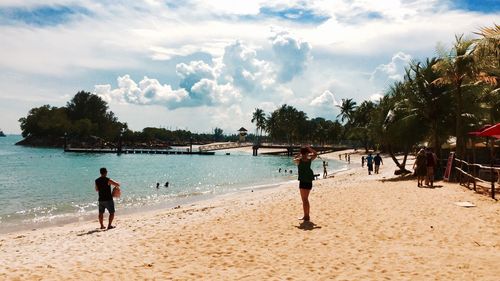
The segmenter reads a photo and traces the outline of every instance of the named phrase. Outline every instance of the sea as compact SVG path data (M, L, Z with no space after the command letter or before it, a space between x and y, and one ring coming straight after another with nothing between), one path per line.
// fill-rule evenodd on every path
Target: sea
M121 184L122 196L115 201L117 214L136 212L173 207L229 193L247 192L261 188L271 188L283 183L297 180L297 169L290 157L270 155L253 156L249 153L233 151L218 151L213 155L110 154L73 153L53 148L36 148L14 145L23 138L19 135L9 135L0 138L0 232L30 229L73 222L95 218L97 211L97 193L95 189L94 181L99 175L99 168L107 167L109 177ZM346 169L346 163L336 160L328 160L328 172ZM322 173L322 161L314 161L312 167L315 173Z

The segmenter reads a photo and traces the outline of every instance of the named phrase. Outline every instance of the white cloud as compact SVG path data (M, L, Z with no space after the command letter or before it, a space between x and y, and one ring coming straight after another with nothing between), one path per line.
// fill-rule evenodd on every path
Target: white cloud
M170 108L175 108L191 103L188 92L183 89L177 90L173 90L170 85L161 85L158 80L145 77L137 84L129 75L125 75L117 78L118 88L112 90L110 85L96 85L94 91L97 94L105 100L109 102L115 100L122 103L127 103L141 105L164 105Z
M240 95L239 91L229 84L224 84L220 85L215 81L204 78L195 82L188 92L184 87L174 91L170 85L161 85L157 79L151 79L146 77L137 84L128 74L117 78L118 86L115 90L108 84L95 86L94 92L108 102L115 101L139 105L160 105L165 106L170 109L174 109L182 107L209 106L214 106L224 104L233 103L239 99Z
M387 64L382 64L376 67L376 69L371 73L370 81L377 82L387 83L388 82L402 80L405 72L405 68L407 67L411 60L413 56L403 53L405 52L398 52L392 56L391 61Z
M256 50L255 50L245 45L239 40L229 45L224 50L224 54L222 58L223 68L222 79L232 82L234 85L243 89L248 92L253 92L254 90L258 92L265 90L270 86L275 83L274 72L270 65L267 61L256 59Z
M328 90L326 90L320 95L314 98L310 103L311 106L323 109L332 109L339 104L336 100L334 94L332 93Z
M182 79L179 85L180 87L190 91L193 86L202 79L215 79L216 75L215 69L211 66L202 61L192 61L187 64L181 63L176 65L176 72L178 76Z
M191 89L190 96L192 100L196 101L200 104L211 105L226 104L230 104L238 101L241 96L238 90L233 87L230 83L220 85L215 81L206 79L202 79L194 85Z
M384 96L380 93L374 93L376 94L372 94L369 98L370 101L375 102L379 102L383 97Z
M296 76L304 72L308 62L311 58L311 45L307 42L303 42L294 38L287 32L278 32L271 38L272 42L272 48L276 58L276 62L279 66L278 79L282 82L287 82L291 80Z

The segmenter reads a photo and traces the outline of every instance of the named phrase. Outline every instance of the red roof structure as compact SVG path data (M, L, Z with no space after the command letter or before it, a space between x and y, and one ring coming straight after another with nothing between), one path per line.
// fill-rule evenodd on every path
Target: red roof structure
M500 123L496 123L498 124L493 125L486 129L480 132L477 136L489 137L493 137L499 139L500 139Z
M487 124L483 126L483 127L476 131L472 131L467 133L468 135L473 136L477 136L482 132L487 129L491 127L493 125Z

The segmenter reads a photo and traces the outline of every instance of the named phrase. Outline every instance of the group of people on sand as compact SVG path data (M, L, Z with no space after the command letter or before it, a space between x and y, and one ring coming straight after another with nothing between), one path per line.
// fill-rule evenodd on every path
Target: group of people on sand
M366 158L363 155L361 159L362 161L362 167L364 167L364 164L366 160L368 171L368 175L372 175L371 174L373 171L376 173L374 174L379 174L380 165L383 165L383 161L382 158L378 152L374 158L370 152ZM375 165L375 171L374 171L373 166L374 163Z
M413 168L415 172L415 176L417 177L417 187L423 187L425 181L425 185L428 186L433 187L434 179L434 171L438 163L438 160L436 155L431 148L421 148L418 152L414 163Z
M350 155L349 153L345 153L344 156L345 161L347 161L350 165ZM339 160L342 160L342 154L339 154Z

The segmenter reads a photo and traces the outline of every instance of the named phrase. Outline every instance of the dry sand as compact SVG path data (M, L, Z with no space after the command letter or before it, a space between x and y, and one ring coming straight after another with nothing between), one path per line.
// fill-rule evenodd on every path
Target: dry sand
M0 235L0 280L95 280L99 279L116 280L498 280L500 273L500 205L486 196L477 194L458 185L439 182L437 188L416 188L416 181L401 181L393 178L394 164L386 157L381 174L369 176L360 166L359 155L352 155L351 170L337 174L333 179L315 181L311 197L311 223L302 223L296 219L302 215L301 204L297 184L289 184L273 189L248 191L174 209L122 216L118 210L116 222L117 228L109 231L97 231L98 222L83 222L62 226ZM470 201L477 207L465 208L454 205L458 201ZM329 156L338 159L338 152Z

